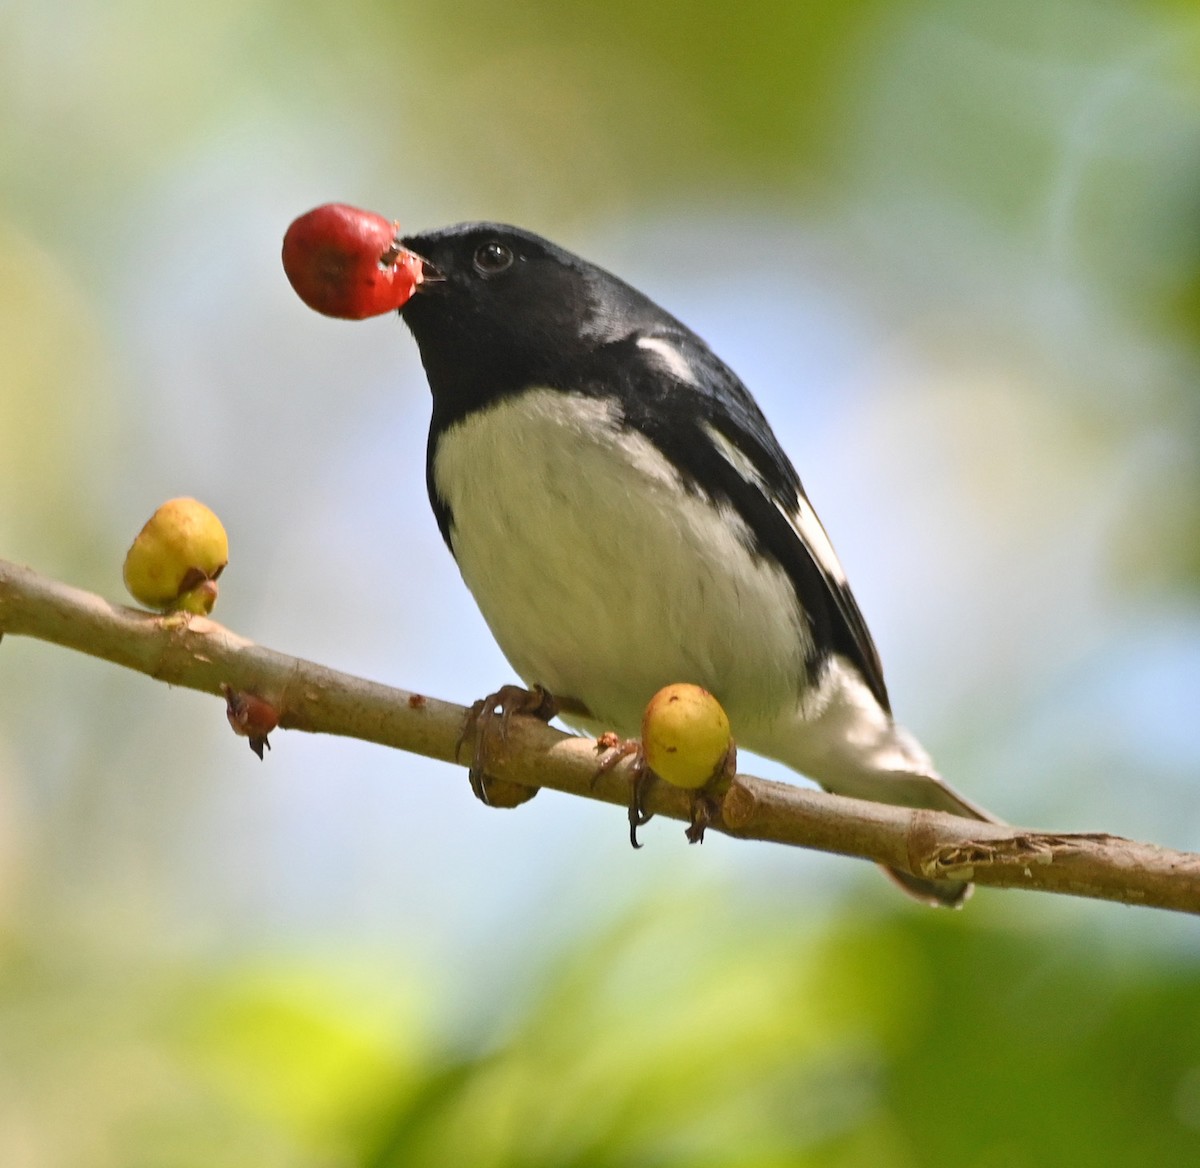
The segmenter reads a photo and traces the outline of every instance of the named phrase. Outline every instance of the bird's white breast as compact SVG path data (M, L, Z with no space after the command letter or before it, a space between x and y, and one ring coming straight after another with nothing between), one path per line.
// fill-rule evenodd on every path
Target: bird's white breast
M780 567L749 552L744 523L731 509L685 489L678 473L648 439L620 425L615 403L536 388L471 415L444 432L436 446L433 474L436 489L452 513L451 543L463 576L504 653L523 680L586 703L598 725L633 734L649 696L663 685L684 680L703 685L723 700L737 733L794 711L804 680L806 633L792 586Z

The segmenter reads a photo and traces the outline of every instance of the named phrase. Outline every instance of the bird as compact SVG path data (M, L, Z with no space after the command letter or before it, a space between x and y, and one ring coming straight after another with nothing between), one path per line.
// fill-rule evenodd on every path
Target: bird
M564 721L580 731L636 736L646 702L664 685L687 681L706 688L723 703L739 746L780 762L837 795L1000 822L944 781L919 741L894 720L879 654L833 547L787 455L747 387L696 333L624 280L530 231L493 222L472 222L401 236L397 242L421 260L423 277L398 312L415 340L433 399L425 462L428 495L439 530L501 651L530 691L554 699ZM966 880L925 880L897 870L890 873L905 891L929 904L959 906L972 890Z

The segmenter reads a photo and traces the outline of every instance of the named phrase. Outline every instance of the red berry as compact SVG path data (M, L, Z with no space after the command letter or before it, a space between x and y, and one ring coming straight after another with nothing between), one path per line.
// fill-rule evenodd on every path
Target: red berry
M362 319L396 310L407 301L422 278L423 260L398 244L398 225L376 214L341 204L325 204L297 218L285 233L282 255L284 269L291 284L303 302L321 314L346 319Z

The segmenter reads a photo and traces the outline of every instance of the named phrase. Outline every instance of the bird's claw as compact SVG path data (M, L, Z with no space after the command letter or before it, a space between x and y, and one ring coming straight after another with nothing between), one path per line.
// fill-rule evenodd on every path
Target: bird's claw
M514 685L505 685L495 692L473 703L465 719L456 747L457 756L469 740L473 740L468 775L472 791L481 802L491 806L515 806L533 796L537 789L496 779L486 773L486 756L489 733L496 733L501 743L506 742L512 716L516 714L529 715L548 722L558 713L558 702L544 688L536 685L530 690Z
M706 829L718 815L721 809L724 797L736 773L737 763L737 745L731 741L729 748L706 784L692 793L690 804L690 821L685 833L688 843L703 843Z
M645 794L656 777L643 760L633 770L631 778L631 796L628 811L628 817L630 829L630 841L633 848L638 849L642 846L637 839L637 829L650 821L653 813L646 812L644 808Z
M614 768L618 762L629 757L633 759L630 769L630 796L628 811L631 844L634 849L640 849L642 845L637 838L637 830L652 818L652 813L647 813L644 808L644 797L655 777L646 764L641 744L637 739L623 740L612 731L603 733L597 740L597 748L607 752L593 777L593 783Z
M696 792L692 795L690 807L690 821L685 833L688 843L703 843L706 829L716 815L718 808L715 800L702 790Z

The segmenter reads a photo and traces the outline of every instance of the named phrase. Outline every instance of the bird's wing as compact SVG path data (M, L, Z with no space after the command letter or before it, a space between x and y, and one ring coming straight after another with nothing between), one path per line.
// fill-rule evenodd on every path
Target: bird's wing
M796 472L754 400L737 376L693 333L672 330L668 333L644 333L619 343L632 346L637 354L617 363L629 380L620 392L628 421L649 437L691 485L728 502L747 525L759 553L775 558L791 580L810 625L816 667L831 652L851 661L885 711L891 711L878 652L829 539L807 497Z

